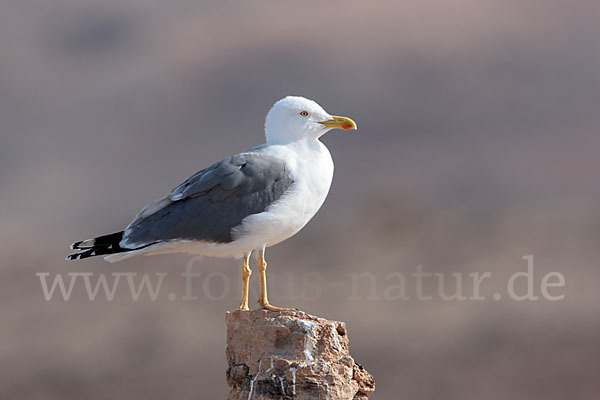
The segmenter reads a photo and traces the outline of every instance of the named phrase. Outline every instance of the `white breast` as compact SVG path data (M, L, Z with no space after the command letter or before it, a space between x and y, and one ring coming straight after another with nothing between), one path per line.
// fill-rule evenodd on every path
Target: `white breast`
M306 139L284 145L268 146L265 151L285 160L288 165L291 176L294 182L285 194L262 213L252 215L244 219L239 227L234 230L235 243L244 247L259 248L264 245L271 246L280 242L292 236L305 226L321 207L327 195L332 182L334 165L331 156L327 148L320 141L313 139Z
M226 243L216 243L189 241L180 241L161 243L136 251L126 253L114 258L107 258L110 262L140 254L156 254L178 252L218 257L226 257L241 256L264 246L272 246L292 236L305 226L321 207L328 193L333 177L333 162L327 147L315 139L307 139L283 145L271 145L260 148L261 150L285 160L294 182L281 198L269 206L264 212L251 215L243 219L241 224L233 229L234 242Z

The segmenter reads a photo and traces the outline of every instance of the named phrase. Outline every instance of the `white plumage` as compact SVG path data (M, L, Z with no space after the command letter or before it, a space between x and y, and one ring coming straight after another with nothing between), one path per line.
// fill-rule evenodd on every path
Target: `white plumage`
M267 297L265 249L291 237L306 225L321 207L329 191L333 176L334 165L329 151L318 139L333 128L356 129L356 124L349 118L332 116L314 101L299 97L289 96L277 102L268 113L265 123L265 144L219 161L195 174L178 186L168 195L144 207L123 231L73 243L72 248L79 252L66 257L71 260L103 255L107 261L114 262L134 256L178 252L219 257L242 257L242 298L239 309L248 310L248 288L251 272L248 261L253 250L258 252L257 264L259 269L261 290L258 302L263 308L274 311L288 310L270 305Z
M234 240L229 243L220 243L198 240L173 240L157 243L139 250L108 255L104 258L110 262L118 261L137 255L149 255L179 252L217 257L240 257L256 250L275 245L293 236L309 222L323 204L330 188L333 176L334 164L328 149L318 138L333 128L322 123L341 118L332 116L314 101L300 97L289 96L276 103L267 116L265 126L266 144L251 150L274 156L285 161L294 182L281 198L269 205L263 212L250 215L243 219L241 224L233 228L232 233ZM125 237L121 244L125 248L128 243ZM306 111L308 116L300 115ZM355 125L350 129L356 129Z

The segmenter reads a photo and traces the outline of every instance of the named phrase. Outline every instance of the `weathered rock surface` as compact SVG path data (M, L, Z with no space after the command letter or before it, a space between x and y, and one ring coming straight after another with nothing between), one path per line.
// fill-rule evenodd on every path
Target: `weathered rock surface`
M345 322L332 321L310 315L300 311L294 312L271 312L263 310L245 311L237 310L226 314L227 328L227 358L229 366L227 370L227 383L231 388L228 400L295 399L367 399L373 392L375 388L373 377L349 355L348 336Z

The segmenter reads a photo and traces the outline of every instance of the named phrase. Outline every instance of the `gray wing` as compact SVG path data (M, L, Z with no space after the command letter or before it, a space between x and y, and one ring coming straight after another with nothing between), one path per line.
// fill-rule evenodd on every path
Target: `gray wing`
M178 239L183 239L222 243L227 243L233 241L231 230L249 215L263 212L269 205L278 200L293 183L285 161L276 157L259 152L249 152L232 156L216 163L198 172L178 186L169 195L146 206L127 227L124 234L124 245L130 248L146 246L157 242Z

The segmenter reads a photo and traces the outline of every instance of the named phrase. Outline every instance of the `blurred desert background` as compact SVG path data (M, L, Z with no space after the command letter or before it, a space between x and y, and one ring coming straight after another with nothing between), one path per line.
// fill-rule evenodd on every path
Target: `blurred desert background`
M347 322L352 355L374 375L377 388L373 399L591 399L600 396L600 184L600 23L600 5L597 1L513 0L291 2L287 1L98 0L7 1L0 2L0 322L0 399L224 399L228 390L225 380L225 312L239 305L239 261L210 259L194 262L196 301L182 301L186 286L181 276L191 257L183 255L156 256L109 264L100 259L66 263L70 242L122 229L143 205L164 195L189 175L219 159L263 142L263 117L276 100L291 93L315 99L331 113L353 117L360 129L354 133L332 131L323 138L337 165L330 196L316 218L294 238L267 251L272 303ZM352 286L330 287L331 282L348 281L348 274L369 271L375 278L377 297L390 285L387 275L398 271L408 277L420 266L432 273L493 273L482 289L483 301L371 299L369 282L361 281L358 299L352 297ZM38 272L54 275L81 272L105 272L168 273L156 302L145 293L135 302L124 284L110 302L101 294L91 302L80 281L68 301L44 298ZM494 300L491 294L505 290L509 276L526 268L525 255L535 256L535 295L546 272L561 272L566 286L550 290L566 297L560 301ZM322 275L320 297L290 296L285 287L302 292L304 276L311 271ZM214 275L211 299L203 295L203 277ZM257 273L252 276L252 304L257 300ZM226 293L221 273L232 282Z

